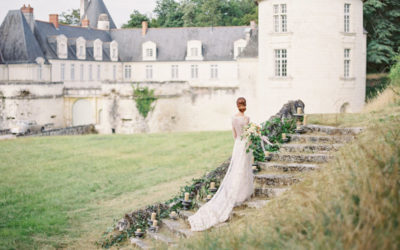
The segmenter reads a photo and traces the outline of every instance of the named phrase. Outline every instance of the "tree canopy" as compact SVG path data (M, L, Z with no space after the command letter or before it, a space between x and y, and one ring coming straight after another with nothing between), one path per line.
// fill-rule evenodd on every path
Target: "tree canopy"
M78 9L71 9L73 10L69 10L66 12L62 12L60 16L59 23L67 25L79 25L80 21L80 10Z

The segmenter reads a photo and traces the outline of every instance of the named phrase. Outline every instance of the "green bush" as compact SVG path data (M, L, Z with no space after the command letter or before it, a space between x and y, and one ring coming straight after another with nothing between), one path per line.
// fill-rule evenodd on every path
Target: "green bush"
M153 106L152 108L153 101L154 103L157 99L154 94L154 90L149 90L148 86L144 88L139 88L139 86L135 87L133 85L133 95L134 99L136 102L136 106L140 114L145 118L149 115L147 114L155 108Z

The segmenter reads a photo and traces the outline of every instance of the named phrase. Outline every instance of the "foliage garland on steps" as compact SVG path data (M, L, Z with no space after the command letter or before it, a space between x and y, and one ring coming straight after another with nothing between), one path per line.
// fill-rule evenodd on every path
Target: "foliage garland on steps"
M97 244L104 248L109 248L124 242L132 236L134 236L134 232L139 228L144 232L149 228L149 221L153 212L157 213L156 217L159 221L168 217L172 211L179 213L182 209L181 199L183 199L186 192L190 193L190 198L193 200L191 209L199 207L199 201L201 201L210 194L209 188L211 182L215 182L218 187L224 178L230 164L230 158L222 163L218 168L211 172L206 174L199 179L193 179L192 182L181 188L179 193L176 196L162 204L158 204L152 205L125 215L123 219L119 221L115 221L113 226L109 227ZM275 118L262 124L262 129L261 134L267 136L269 140L274 145L265 147L266 151L275 152L279 150L279 144L283 143L282 138L282 133L292 134L296 127L296 122L294 118L286 119ZM255 161L265 162L264 152L261 145L261 138L254 140ZM118 231L119 224L125 224L126 226Z

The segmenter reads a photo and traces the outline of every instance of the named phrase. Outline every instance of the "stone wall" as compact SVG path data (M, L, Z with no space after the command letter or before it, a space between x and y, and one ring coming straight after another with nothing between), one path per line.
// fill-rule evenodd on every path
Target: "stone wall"
M0 136L10 134L11 133L9 129L5 129L7 130L0 130Z
M96 132L94 125L82 125L84 126L79 126L63 128L50 130L40 133L32 135L30 136L55 136L74 135L80 135L91 134L95 134Z

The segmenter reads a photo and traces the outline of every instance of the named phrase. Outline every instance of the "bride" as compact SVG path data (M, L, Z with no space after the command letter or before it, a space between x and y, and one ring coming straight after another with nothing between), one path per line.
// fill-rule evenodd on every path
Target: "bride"
M240 96L237 100L238 113L232 117L232 122L233 136L235 140L231 161L226 174L217 192L213 198L203 206L193 215L188 218L192 231L203 231L217 224L228 220L234 207L239 205L251 197L254 189L253 184L253 175L251 167L252 151L246 154L246 141L241 139L243 127L249 123L250 118L244 115L246 108L246 99Z

